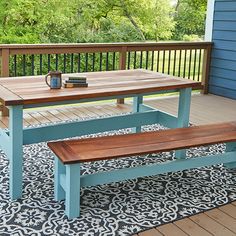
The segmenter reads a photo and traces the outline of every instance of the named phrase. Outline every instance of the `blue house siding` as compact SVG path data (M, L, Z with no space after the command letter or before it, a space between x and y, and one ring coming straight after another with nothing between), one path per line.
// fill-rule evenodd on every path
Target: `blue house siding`
M215 0L215 5L213 27L213 32L212 39L214 43L212 54L211 68L210 72L209 87L209 92L214 94L236 99L236 0Z

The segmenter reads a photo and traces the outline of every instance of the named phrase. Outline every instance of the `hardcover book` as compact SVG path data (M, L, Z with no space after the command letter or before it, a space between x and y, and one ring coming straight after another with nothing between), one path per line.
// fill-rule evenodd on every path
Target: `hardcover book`
M63 84L65 88L73 88L84 87L88 87L88 83L65 83Z
M76 83L74 84L81 83L82 84L86 83L86 80L65 80L65 83Z
M77 80L86 81L87 78L84 76L79 76L75 77L70 77L67 79L72 80Z

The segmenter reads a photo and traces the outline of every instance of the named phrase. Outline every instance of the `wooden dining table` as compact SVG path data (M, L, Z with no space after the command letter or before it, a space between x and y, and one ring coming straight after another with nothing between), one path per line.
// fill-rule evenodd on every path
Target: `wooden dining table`
M201 83L194 81L142 69L137 69L133 70L123 70L100 72L90 72L73 74L74 76L78 76L82 75L87 77L88 87L72 88L50 89L45 82L44 76L13 77L0 79L0 102L9 109L9 128L0 130L0 147L6 154L9 159L9 190L11 199L16 199L21 198L22 194L23 168L23 145L73 137L114 130L126 128L133 128L133 132L140 132L143 125L148 125L158 123L170 128L185 127L189 125L189 118L192 89L202 89ZM43 125L35 127L23 127L23 110L29 108L44 107L48 107L56 105L73 104L93 101L132 97L133 99L133 112L109 117L102 117L86 120L74 120L66 122ZM178 113L177 117L146 105L143 102L143 96L154 94L170 93L171 92L178 92L179 96ZM63 74L63 80L67 79L71 74Z

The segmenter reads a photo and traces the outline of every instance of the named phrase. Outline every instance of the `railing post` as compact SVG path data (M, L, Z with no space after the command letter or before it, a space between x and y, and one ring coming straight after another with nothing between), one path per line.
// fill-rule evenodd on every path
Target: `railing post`
M202 91L201 92L201 93L206 94L208 93L209 79L210 69L211 55L211 51L212 47L210 44L204 51L203 59L202 76L202 85L204 86Z
M2 49L1 67L1 77L9 77L9 66L10 54L10 50L8 48L4 49L6 48ZM2 112L2 116L7 116L9 115L9 111L6 107L2 105L1 108Z
M125 70L126 68L126 62L127 50L127 46L123 46L122 49L119 54L119 69L121 70ZM117 104L124 104L124 99L117 99Z
M1 68L1 77L9 77L9 65L10 53L9 51L11 50L7 49L3 48L5 49L2 49L2 53Z

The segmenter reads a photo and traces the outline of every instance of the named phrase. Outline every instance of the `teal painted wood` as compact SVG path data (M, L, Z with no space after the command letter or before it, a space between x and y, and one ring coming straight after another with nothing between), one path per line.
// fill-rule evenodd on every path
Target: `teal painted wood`
M157 109L145 104L140 104L139 109L140 112L144 112L148 111L157 110Z
M80 164L78 163L76 164L66 165L66 191L65 206L65 210L66 214L70 220L71 219L77 217L80 215Z
M234 21L236 18L236 1L229 1L215 0L215 7L213 29L213 35L212 39L214 46L212 51L211 66L210 70L209 87L209 91L210 93L234 99L236 99L236 87L232 81L235 81L236 67L236 61L235 57L236 53L235 49L236 47L236 25Z
M65 192L66 190L66 171L65 173L60 175L59 178L59 182L61 186L64 190Z
M60 177L61 175L66 173L66 169L62 162L55 156L54 159L54 197L56 201L59 201L65 199L65 188L64 190L60 183Z
M143 102L143 96L137 96L133 98L133 112L135 113L136 112L140 112L140 106Z
M188 127L189 125L190 108L191 102L191 93L192 89L190 88L186 88L188 89L184 89L180 90L179 100L178 115L177 127L180 128L184 127ZM186 151L184 150L180 150L175 152L175 157L178 159L185 158L186 156Z
M123 115L112 117L96 119L86 120L87 121L70 122L62 124L57 124L40 127L32 128L26 128L23 130L24 136L23 135L24 145L29 144L37 143L47 141L60 139L79 136L89 134L108 131L112 130L116 130L124 128L128 128L159 123L171 128L177 128L177 118L174 116L164 112L154 110L150 111L141 113L142 112L131 114Z
M80 188L83 187L93 186L127 180L142 177L149 176L171 172L178 171L206 166L210 165L214 165L224 163L228 167L232 168L235 163L236 157L236 143L229 143L228 146L227 152L223 154L212 155L187 159L174 160L170 162L165 162L165 163L142 166L135 167L97 173L88 175L80 176L80 163L67 165L63 167L60 165L64 165L60 161L55 163L55 167L58 171L55 171L55 180L54 184L55 188L55 200L61 200L65 198L65 212L69 219L75 218L80 216ZM58 189L58 185L60 185L60 191L65 191L65 195L56 196L59 192ZM56 155L54 159L57 159Z
M32 128L25 128L23 132L24 132L24 144L29 144L65 138L79 136L87 134L91 134L101 132L112 130L115 130L123 128L128 128L150 124L157 123L159 111L149 111L144 113L138 113L122 115L111 117L95 119L87 120L86 121L70 122L62 124L57 124L40 127Z
M174 161L158 164L145 166L141 166L133 168L128 168L122 169L106 172L102 172L94 174L89 175L81 176L81 187L94 186L102 184L106 184L114 182L122 181L136 178L141 177L149 176L171 172L180 171L195 168L206 166L214 165L224 163L228 163L236 161L236 152L229 152L223 154L213 155L188 159L172 160Z
M8 132L1 129L0 130L0 147L4 152L9 159L10 152L9 154L10 146L10 140Z
M236 152L236 146L236 142L230 142L232 143L227 143L226 146L226 152ZM230 168L236 168L236 161L234 162L224 164L225 167ZM236 153L235 154L235 160L236 158Z
M9 107L9 136L10 140L9 161L9 169L10 191L10 196L12 200L20 198L22 195L22 180L23 172L22 174L23 168L23 107L21 106L11 106L13 107Z
M132 108L133 113L137 113L140 112L140 106L143 102L143 96L137 96L133 98L133 110ZM137 126L133 128L133 132L136 133L141 132L141 126Z
M176 128L177 126L177 121L178 121L177 117L173 115L163 111L157 110L158 112L158 119L157 123L158 123L166 127L171 128ZM156 109L152 107L144 104L141 104L140 107L140 112L144 112L154 110Z
M192 89L190 88L186 88L188 89L182 89L180 90L179 101L178 114L178 118L177 127L181 128L184 127L188 127L189 125L190 106L191 104L191 95Z
M176 128L177 126L178 118L173 115L170 114L166 112L160 112L158 116L158 123L166 127L171 128Z
M123 128L138 127L145 125L153 124L158 122L175 127L176 123L176 118L168 114L148 108L146 113L141 111L141 104L140 95L134 95L138 98L136 106L137 111L133 114L124 115L99 119L93 119L91 120L74 122L44 126L33 128L26 128L23 130L23 106L17 106L9 107L10 113L10 127L8 131L1 130L0 137L1 145L4 151L8 154L10 162L10 193L11 199L16 199L21 197L22 193L22 162L23 156L22 145L35 143L59 139L78 136L100 132L119 129ZM60 165L56 162L55 165L58 165L56 182L58 183L63 176L60 172ZM57 200L63 198L63 194L62 189L58 187L55 192L57 191L56 196ZM46 106L56 104L63 104L72 103L70 100L65 102L39 104L38 106ZM157 92L155 94L168 92L177 90L169 90ZM101 100L106 99L110 99L111 97L106 98L98 98ZM78 102L84 102L89 100L81 100ZM27 106L31 108L31 105ZM37 107L37 105L32 106Z

